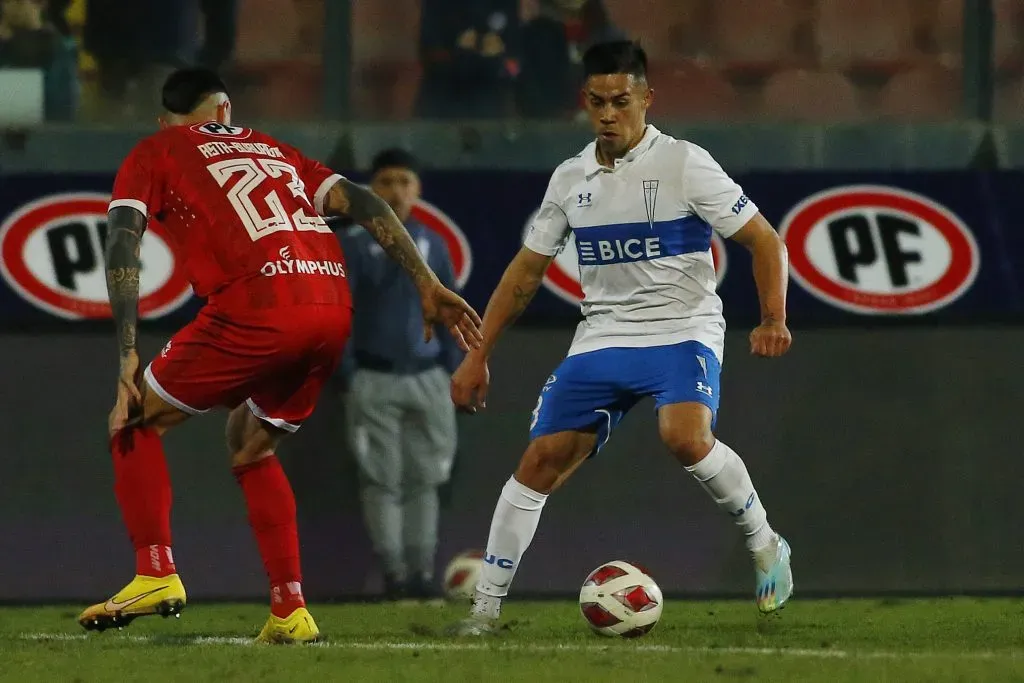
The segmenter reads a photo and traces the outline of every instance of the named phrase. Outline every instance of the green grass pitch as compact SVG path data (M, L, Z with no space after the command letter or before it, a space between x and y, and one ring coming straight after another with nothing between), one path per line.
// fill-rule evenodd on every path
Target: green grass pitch
M456 681L630 681L813 681L817 683L909 681L1024 681L1024 599L949 598L921 600L794 600L779 617L761 618L751 602L667 601L661 622L648 636L632 641L607 639L588 632L574 602L509 602L504 612L505 629L494 638L465 640L444 636L444 627L465 614L466 606L310 605L326 642L306 647L258 646L251 642L267 614L265 605L192 603L179 619L142 618L121 632L87 634L73 621L81 606L0 608L0 681L90 683L100 681L188 681L357 682Z

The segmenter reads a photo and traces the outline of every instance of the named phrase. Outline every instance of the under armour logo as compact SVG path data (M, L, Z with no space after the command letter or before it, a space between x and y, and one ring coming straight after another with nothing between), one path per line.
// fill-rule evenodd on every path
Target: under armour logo
M592 202L592 193L578 193L578 207L583 207L590 206Z
M713 390L711 386L700 381L697 382L696 389L697 391L705 394L709 397L713 395Z

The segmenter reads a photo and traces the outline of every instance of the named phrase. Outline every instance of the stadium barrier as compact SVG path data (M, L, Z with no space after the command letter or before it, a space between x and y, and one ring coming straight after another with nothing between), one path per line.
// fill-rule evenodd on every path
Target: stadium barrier
M747 195L784 235L789 248L793 278L789 304L790 318L795 325L870 324L882 319L923 319L943 323L1019 320L1024 311L1020 279L1024 266L1024 233L1018 229L1014 197L1024 172L995 173L841 174L816 172L738 175ZM54 319L94 319L106 316L101 247L105 238L105 208L113 178L107 175L8 175L0 186L0 251L3 257L0 284L0 320L4 326L39 323ZM534 172L434 172L425 173L426 200L416 210L416 217L445 236L466 298L482 307L518 247L545 190L548 175ZM173 326L190 318L201 303L192 297L180 263L175 260L167 235L155 221L144 244L143 313ZM742 325L755 323L759 309L744 249L716 238L711 241L728 322ZM579 285L578 256L572 240L550 269L545 285L523 320L562 322L578 319ZM591 245L597 258L625 249L618 257L638 255L638 245Z
M1013 208L1019 174L830 175L820 173L740 176L747 193L787 236L793 274L789 316L796 340L791 355L771 363L748 356L746 334L758 311L747 258L732 245L715 244L722 295L730 323L718 434L744 456L774 523L792 542L797 585L803 594L1016 592L1024 579L1024 546L1016 542L1015 511L1024 464L1017 451L1015 421L1024 371L1019 359L1024 329L991 323L1019 321L1021 245ZM0 373L5 409L0 412L0 540L0 601L97 599L124 583L133 558L113 498L104 420L113 396L116 360L109 323L86 324L72 316L103 317L102 235L108 176L9 176L0 187L0 329ZM658 442L653 412L645 402L624 421L605 450L552 499L514 587L517 594L572 594L589 571L603 561L620 558L647 565L668 594L748 594L752 576L738 535ZM461 423L460 456L444 517L440 560L484 543L494 500L526 443L527 424L540 386L565 352L576 318L571 246L532 308L532 320L553 322L551 327L513 330L494 359L489 410ZM264 598L266 581L229 468L220 417L192 420L167 438L175 491L175 555L193 597ZM307 592L314 599L365 595L379 587L359 513L354 467L345 447L342 397L328 391L317 413L281 451L299 501ZM432 172L424 177L429 205L420 206L422 219L448 236L469 300L481 306L518 244L547 182L544 174ZM195 307L166 243L156 228L144 252L148 306L158 315L142 337L143 356L151 357Z

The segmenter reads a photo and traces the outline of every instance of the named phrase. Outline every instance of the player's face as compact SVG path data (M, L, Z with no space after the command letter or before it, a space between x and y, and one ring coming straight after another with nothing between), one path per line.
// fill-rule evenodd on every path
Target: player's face
M591 75L587 80L583 92L587 110L597 138L597 143L603 156L610 158L619 158L641 140L646 124L646 112L652 100L653 93L644 80L628 74Z
M420 196L420 182L417 174L411 170L398 167L380 169L373 178L371 184L372 189L391 206L401 221L407 221L414 205Z

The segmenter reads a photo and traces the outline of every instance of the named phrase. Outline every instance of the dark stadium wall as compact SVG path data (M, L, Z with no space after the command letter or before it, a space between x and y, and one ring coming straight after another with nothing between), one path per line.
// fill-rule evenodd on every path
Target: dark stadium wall
M729 332L718 433L744 457L774 523L792 543L798 590L808 593L1019 591L1024 573L1019 494L1024 472L1019 437L1024 329L797 330L791 356L770 362L749 357L745 330ZM132 556L113 498L104 422L113 391L114 362L110 335L42 333L0 336L0 374L5 408L0 417L0 601L101 598L131 578ZM620 558L644 563L669 594L748 594L753 579L739 535L658 442L651 405L644 402L627 417L605 450L549 501L537 536L516 579L515 594L572 594L589 571L603 561ZM175 490L175 556L192 597L259 598L265 595L264 573L246 522L243 502L229 471L221 413L192 421L166 439ZM460 456L444 518L439 564L459 550L483 546L496 496L525 445L529 415L540 385L565 352L571 329L514 330L493 363L493 386L488 412L461 421ZM374 592L379 585L360 519L354 470L344 444L342 398L327 394L314 417L281 451L298 497L307 593L315 600ZM149 334L143 342L146 355L159 350L164 334Z

